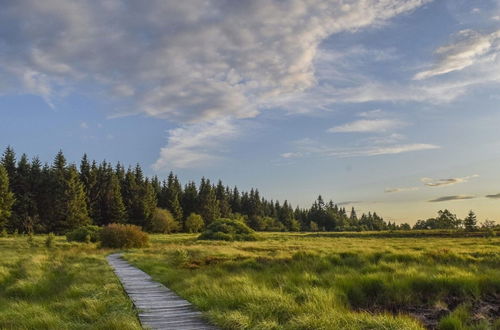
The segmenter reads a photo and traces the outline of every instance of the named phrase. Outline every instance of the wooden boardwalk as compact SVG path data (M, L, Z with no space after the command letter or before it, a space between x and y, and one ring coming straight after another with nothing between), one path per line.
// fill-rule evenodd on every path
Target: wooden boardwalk
M152 280L148 274L130 264L122 258L121 254L111 254L107 258L115 273L119 278L126 292L132 300L139 313L139 316L142 326L148 329L204 330L215 330L216 328L210 325L201 318L201 313L195 310L192 305L161 284Z

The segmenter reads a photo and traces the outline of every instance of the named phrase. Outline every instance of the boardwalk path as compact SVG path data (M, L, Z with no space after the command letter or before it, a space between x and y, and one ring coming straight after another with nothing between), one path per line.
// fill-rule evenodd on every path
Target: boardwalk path
M215 330L216 328L206 323L201 317L201 313L195 310L189 302L183 299L161 284L152 280L148 274L137 268L131 265L121 257L121 254L111 254L107 258L115 273L119 278L125 290L133 302L139 313L139 317L143 326L149 329L204 330Z

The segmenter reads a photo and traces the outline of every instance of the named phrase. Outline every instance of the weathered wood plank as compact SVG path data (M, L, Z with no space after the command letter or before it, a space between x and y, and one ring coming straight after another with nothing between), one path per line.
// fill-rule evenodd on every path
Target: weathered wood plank
M139 313L139 318L143 326L149 329L203 330L216 330L214 326L209 325L206 321L202 319L200 312L195 310L193 306L160 283L154 282L148 274L137 268L131 265L121 257L121 254L111 254L107 258L115 273L120 280L126 292L131 299Z

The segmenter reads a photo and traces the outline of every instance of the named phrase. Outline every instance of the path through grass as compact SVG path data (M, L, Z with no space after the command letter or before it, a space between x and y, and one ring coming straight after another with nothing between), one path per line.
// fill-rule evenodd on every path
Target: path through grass
M152 238L152 247L127 253L127 259L199 307L215 323L225 329L422 329L424 325L446 329L489 329L500 328L498 305L500 294L500 238L430 238L312 237L305 234L284 234L262 234L265 240L256 242L220 242L196 241L194 235L159 235ZM457 324L461 327L447 327L447 324Z

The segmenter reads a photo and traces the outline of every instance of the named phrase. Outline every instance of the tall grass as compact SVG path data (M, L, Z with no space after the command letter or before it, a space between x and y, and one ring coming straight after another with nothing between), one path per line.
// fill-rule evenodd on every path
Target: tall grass
M54 237L48 247L45 243L48 236L33 236L29 243L24 237L0 238L0 329L141 329L137 317L129 300L123 292L122 287L105 260L106 251L98 250L94 244L66 243L64 238Z
M425 323L436 327L441 318L443 330L447 323L456 322L453 312L468 304L472 306L483 299L500 296L500 238L395 238L362 236L354 237L318 237L305 234L269 233L260 242L198 242L192 234L152 236L152 245L148 249L129 251L126 258L195 304L216 324L225 329L422 329ZM476 322L472 315L475 311L468 309L470 321L463 329L493 327L492 315L483 315L485 320ZM422 316L440 310L435 319L426 319Z

